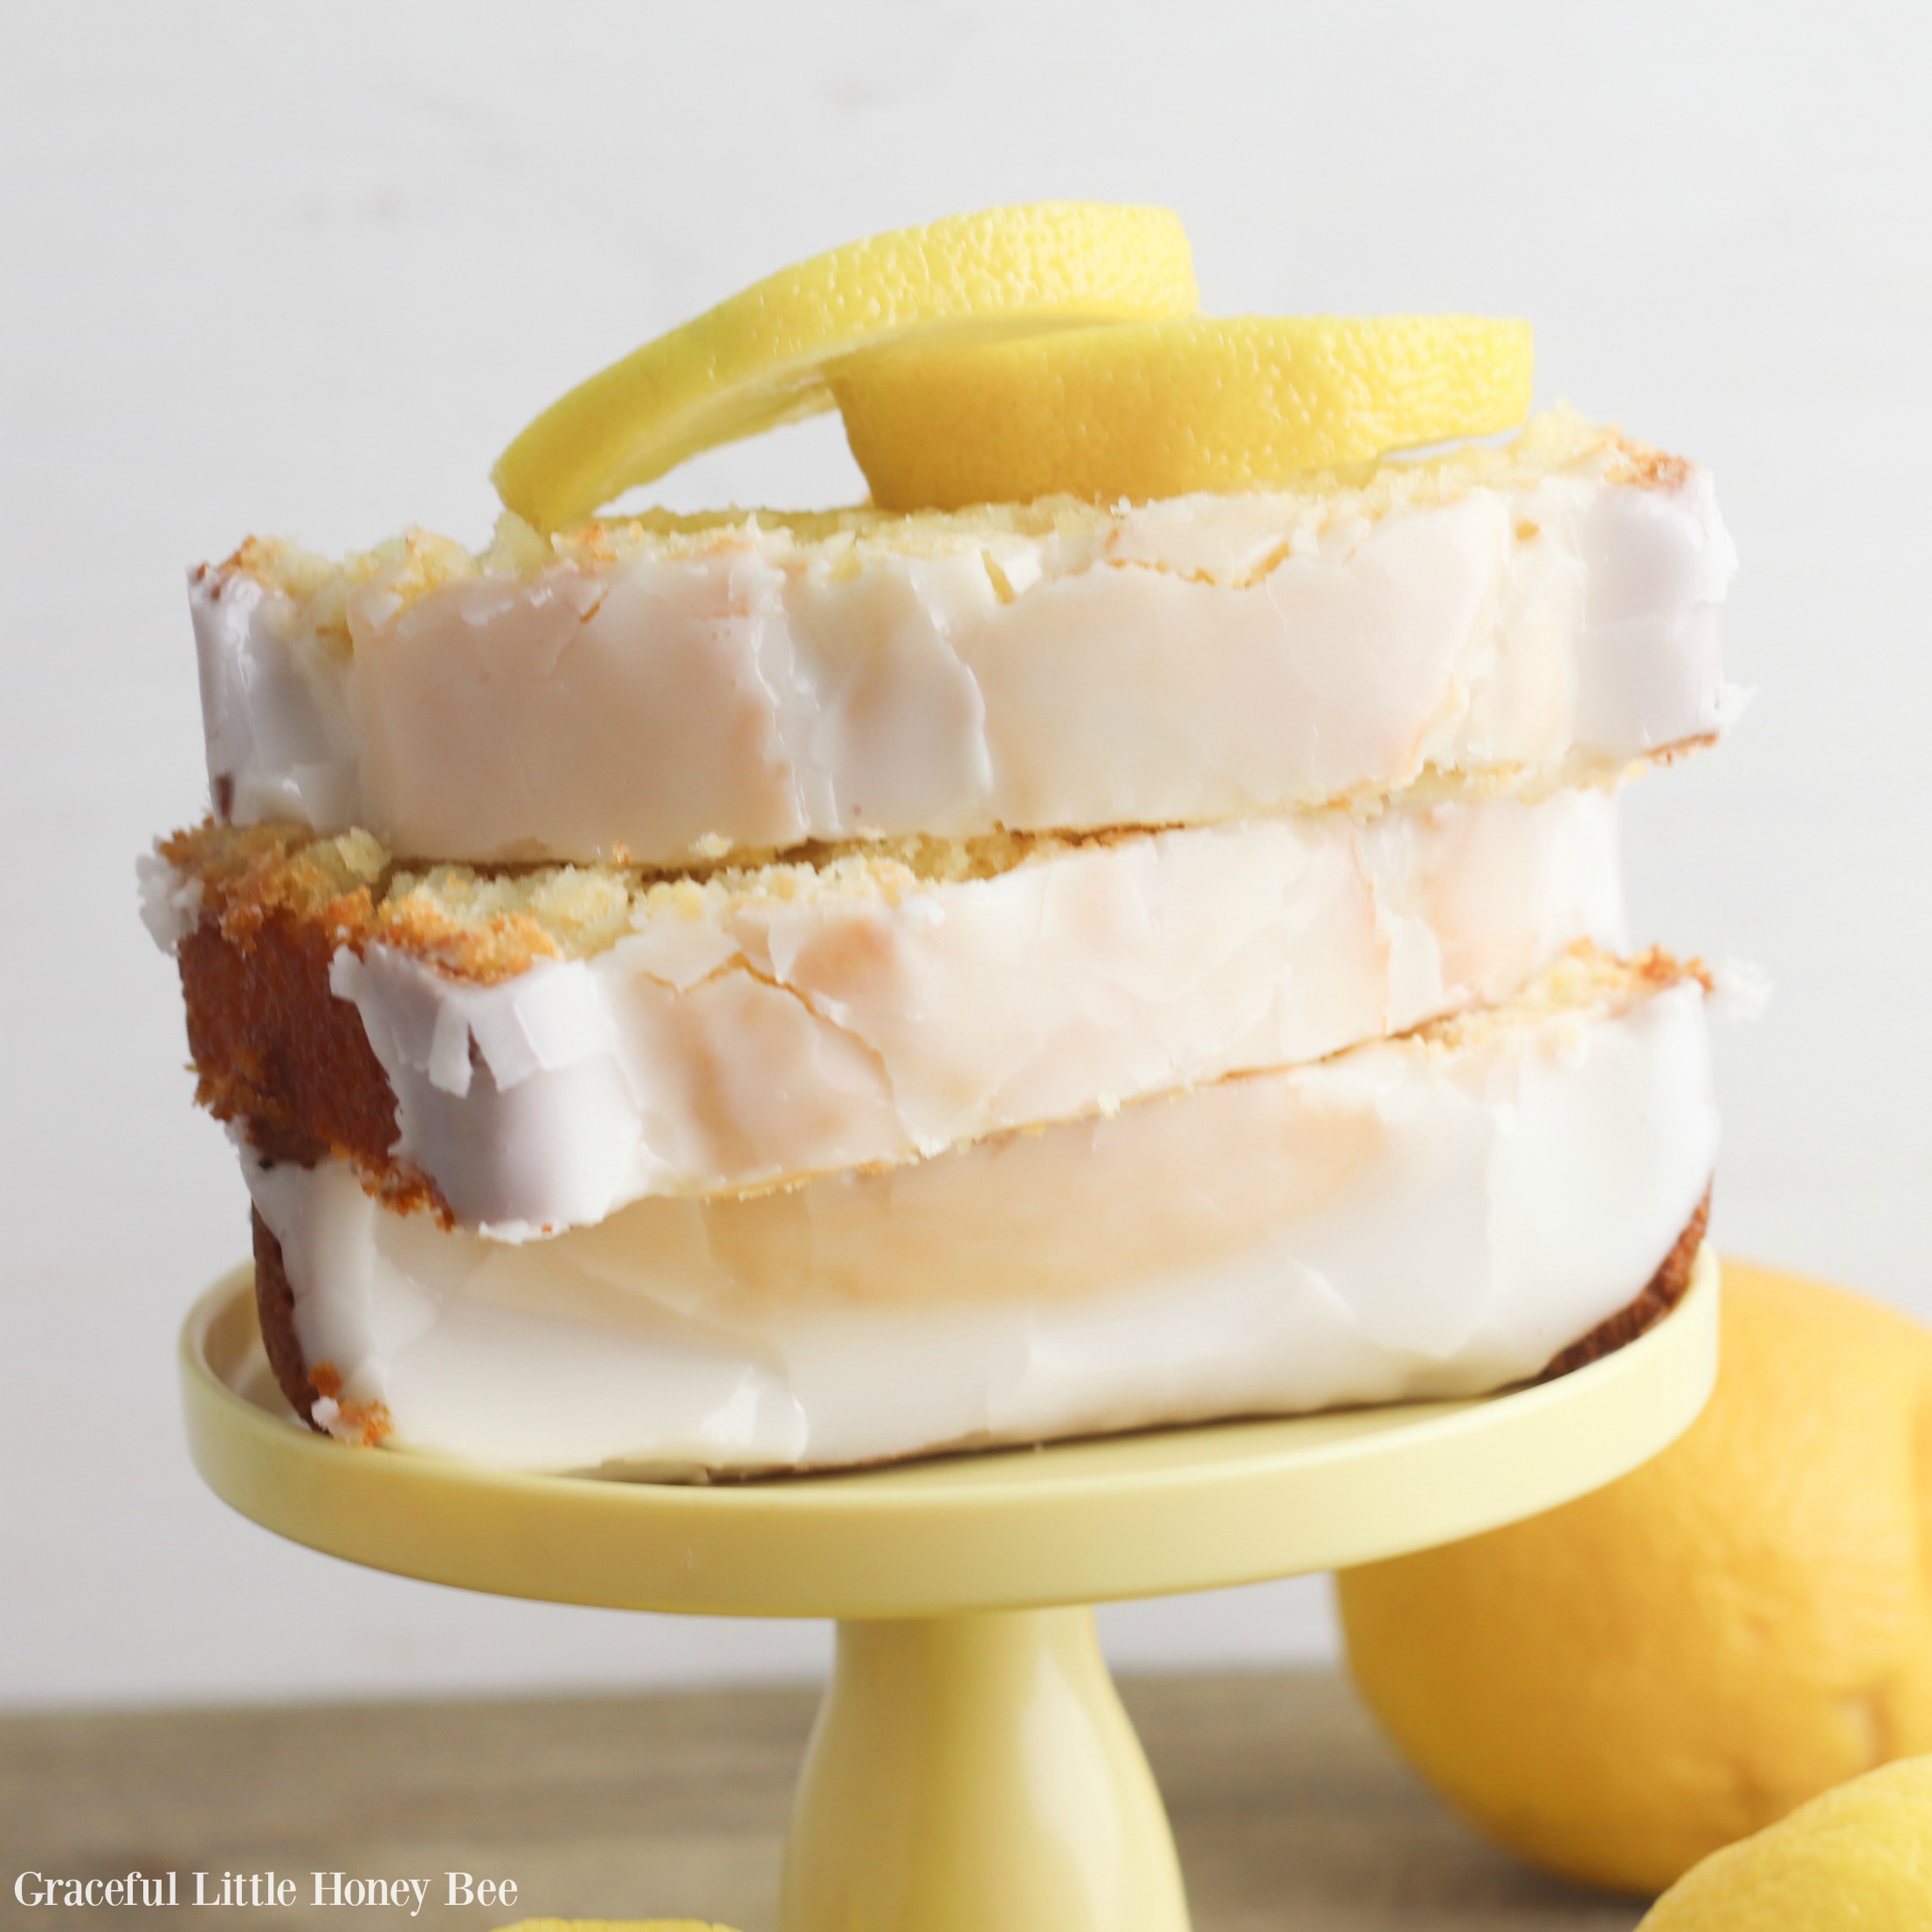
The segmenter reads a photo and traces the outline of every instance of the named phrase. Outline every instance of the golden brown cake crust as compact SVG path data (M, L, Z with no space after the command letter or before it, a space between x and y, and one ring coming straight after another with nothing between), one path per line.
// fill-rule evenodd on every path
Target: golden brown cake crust
M1552 1360L1537 1380L1549 1382L1618 1350L1657 1324L1677 1306L1687 1291L1697 1252L1705 1238L1712 1194L1708 1185L1689 1222L1641 1294Z
M362 1176L377 1180L383 1200L394 1207L428 1206L448 1225L453 1220L434 1184L415 1169L400 1167L392 1157L397 1130L394 1095L354 1004L333 996L328 979L336 938L325 923L276 914L248 933L230 937L213 921L205 921L180 942L178 958L198 1101L219 1119L242 1122L253 1146L268 1157L310 1164L324 1152L348 1158Z
M310 1379L293 1324L293 1292L286 1273L280 1245L258 1211L251 1211L258 1319L266 1356L278 1383L292 1408L314 1428L313 1410L320 1394Z
M393 1432L389 1408L382 1402L339 1401L334 1431L324 1431L314 1414L317 1402L325 1397L336 1402L341 1396L343 1380L335 1365L326 1362L307 1364L293 1324L293 1296L279 1243L258 1212L252 1212L258 1317L266 1353L281 1390L299 1416L317 1433L336 1433L363 1446L377 1446Z
M1708 1187L1690 1220L1640 1294L1578 1341L1556 1355L1537 1379L1544 1382L1570 1372L1624 1347L1661 1321L1683 1299L1708 1224L1711 1192ZM252 1219L258 1314L266 1351L279 1384L296 1413L321 1432L312 1415L319 1393L293 1327L293 1294L278 1240L257 1211ZM364 1438L373 1445L389 1433L388 1411L383 1411ZM340 1386L340 1380L328 1364L318 1364L315 1372Z

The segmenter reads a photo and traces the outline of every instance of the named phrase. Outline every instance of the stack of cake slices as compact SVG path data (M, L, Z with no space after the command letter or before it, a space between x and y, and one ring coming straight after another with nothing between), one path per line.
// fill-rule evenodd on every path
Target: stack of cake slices
M418 534L339 564L260 541L191 578L214 815L162 844L145 876L149 924L178 959L200 1100L231 1127L252 1196L261 1326L281 1387L319 1430L500 1467L686 1477L856 1465L940 1450L1497 1389L1617 1346L1681 1294L1701 1232L1718 1137L1699 969L1625 949L1612 793L1641 768L1711 742L1733 714L1717 636L1733 554L1704 473L1566 413L1535 419L1515 443L1282 486L1103 506L1063 498L946 512L651 516L587 523L545 539L511 520L483 555Z

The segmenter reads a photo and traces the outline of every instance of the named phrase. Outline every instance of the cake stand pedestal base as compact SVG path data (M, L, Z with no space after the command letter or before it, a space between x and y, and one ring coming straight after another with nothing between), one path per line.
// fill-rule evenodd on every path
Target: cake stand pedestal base
M808 1750L785 1858L781 1922L784 1932L1186 1932L1188 1919L1177 1860L1160 1796L1100 1653L1092 1611L1083 1607L899 1620L848 1621L839 1625L835 1673Z

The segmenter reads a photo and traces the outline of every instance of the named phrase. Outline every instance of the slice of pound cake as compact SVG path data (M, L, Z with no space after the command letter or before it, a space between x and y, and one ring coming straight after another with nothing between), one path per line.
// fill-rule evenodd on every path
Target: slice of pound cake
M511 517L483 555L421 532L341 564L259 541L191 579L212 790L222 818L369 831L391 850L480 862L562 859L675 866L820 841L1193 824L1382 796L1428 779L1540 791L1709 741L1737 708L1720 667L1717 617L1735 562L1708 473L1567 414L1540 418L1514 445L1263 490L1098 507L1061 499L951 513L644 517L540 537Z
M204 827L166 842L149 880L158 931L177 948L201 1095L220 1117L346 1157L390 1200L426 1199L445 1219L511 1238L589 1223L645 1195L722 1193L932 1154L992 1132L1088 1114L1223 1074L1308 1060L1510 992L1575 940L1621 941L1612 799L1588 791L1396 806L1364 821L1331 811L1157 832L877 846L700 877L549 866L510 873L404 867L364 834L314 841L279 827Z

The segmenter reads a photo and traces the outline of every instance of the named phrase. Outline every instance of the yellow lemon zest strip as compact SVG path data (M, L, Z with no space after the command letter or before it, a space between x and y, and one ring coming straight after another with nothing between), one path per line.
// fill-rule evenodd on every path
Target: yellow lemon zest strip
M1014 332L1191 313L1198 303L1189 246L1177 217L1163 209L1045 203L965 215L855 243L776 273L594 376L544 411L505 450L492 474L506 506L541 530L552 531L580 521L627 489L660 476L698 452L832 407L825 376L829 362L911 336L952 342Z
M1524 321L1449 314L1364 318L1311 317L1155 320L997 342L913 342L852 358L831 372L852 451L880 507L945 509L1062 493L1100 502L1235 491L1363 462L1392 452L1507 429L1528 416L1532 390L1532 330Z

